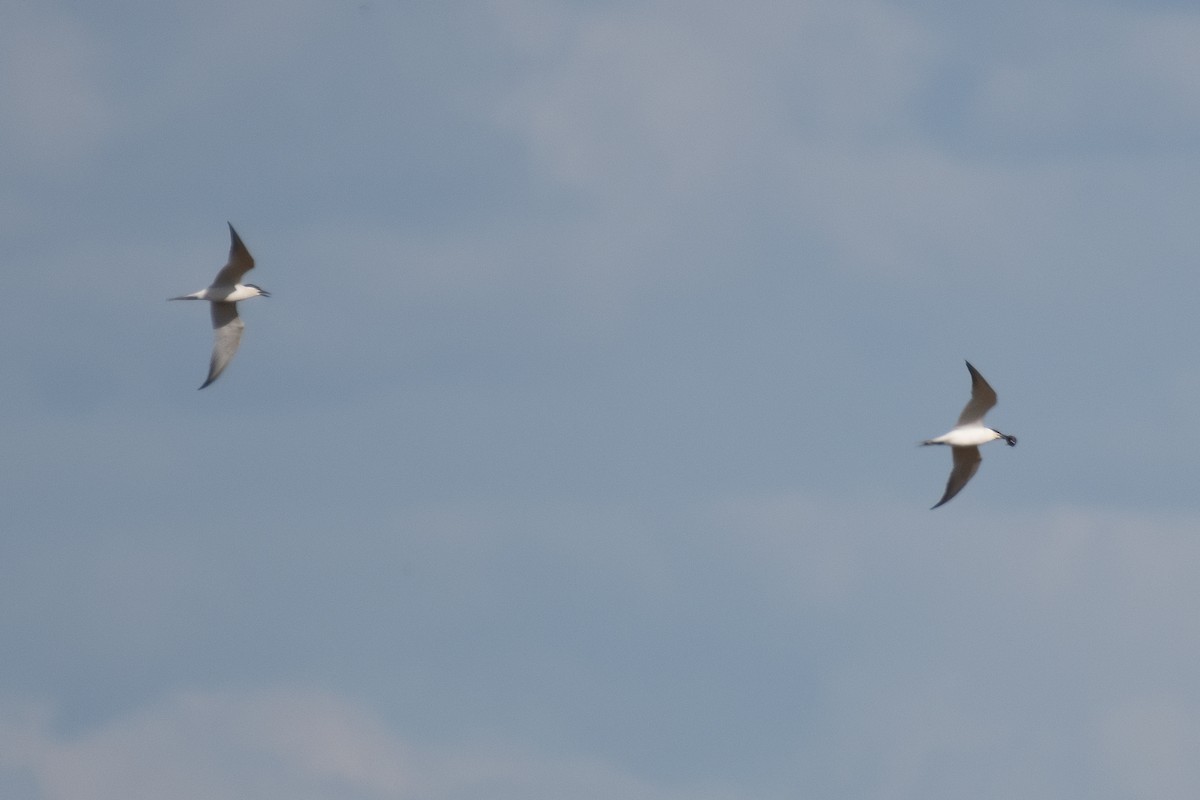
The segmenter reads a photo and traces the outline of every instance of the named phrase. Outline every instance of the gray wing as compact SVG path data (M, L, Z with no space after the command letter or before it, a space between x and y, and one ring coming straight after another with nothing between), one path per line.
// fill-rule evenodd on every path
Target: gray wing
M231 245L228 263L220 270L212 286L233 286L239 283L245 274L254 267L254 260L230 223L229 228L231 236Z
M970 447L952 447L953 466L943 497L931 510L943 505L955 496L969 481L976 473L982 460L978 447L972 446Z
M214 382L228 365L238 350L244 326L238 314L236 303L222 302L211 302L211 313L214 332L214 343L207 380L199 389L203 389Z
M965 362L972 377L972 395L959 417L956 426L975 423L981 421L989 410L997 404L997 394L970 362Z

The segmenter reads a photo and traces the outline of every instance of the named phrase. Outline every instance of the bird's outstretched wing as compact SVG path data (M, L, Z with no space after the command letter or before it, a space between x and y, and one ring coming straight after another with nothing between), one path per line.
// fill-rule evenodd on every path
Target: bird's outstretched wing
M254 267L254 260L230 223L229 228L231 236L231 245L228 262L219 272L212 286L233 286L239 283L245 274Z
M972 394L971 398L962 411L956 425L961 426L980 422L988 411L997 404L997 394L970 362L965 362L972 377Z
M978 470L982 459L978 447L972 446L970 447L952 447L953 468L949 477L944 495L931 510L943 505L961 491Z
M236 303L224 302L211 302L212 323L214 331L214 343L208 376L204 384L198 388L203 389L215 381L236 354L244 328L244 324L238 314Z

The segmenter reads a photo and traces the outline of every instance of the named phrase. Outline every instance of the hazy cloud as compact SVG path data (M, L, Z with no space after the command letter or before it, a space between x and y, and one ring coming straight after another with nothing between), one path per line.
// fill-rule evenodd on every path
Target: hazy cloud
M683 798L1193 796L1199 779L1186 757L1198 730L1195 451L1197 186L1190 11L1052 2L1010 10L884 2L643 3L518 0L480 4L223 2L199 8L121 4L102 16L64 5L15 5L0 33L7 283L0 489L7 524L0 567L0 794L24 800L162 797ZM246 304L243 350L219 384L198 393L212 340L205 308L164 301L210 280L227 253L226 219L237 225L273 298ZM1002 398L990 419L1022 444L985 452L981 473L954 503L930 513L950 469L946 452L914 445L953 421L969 391L963 357L982 368Z

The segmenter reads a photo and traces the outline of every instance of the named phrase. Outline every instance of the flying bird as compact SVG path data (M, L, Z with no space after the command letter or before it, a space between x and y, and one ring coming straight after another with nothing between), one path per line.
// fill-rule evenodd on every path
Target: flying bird
M212 285L198 292L168 299L173 300L210 300L214 343L208 376L201 389L207 387L217 379L235 355L239 346L244 327L237 310L237 302L259 296L270 297L269 293L256 285L239 283L245 274L254 267L254 260L230 223L231 244L228 262L218 273Z
M972 378L972 391L971 398L964 408L954 428L941 436L921 442L922 445L947 445L951 447L953 466L943 496L933 509L946 503L959 493L977 471L982 461L978 446L988 442L1002 439L1010 446L1017 445L1017 438L982 425L984 416L997 402L997 394L970 362L965 362Z

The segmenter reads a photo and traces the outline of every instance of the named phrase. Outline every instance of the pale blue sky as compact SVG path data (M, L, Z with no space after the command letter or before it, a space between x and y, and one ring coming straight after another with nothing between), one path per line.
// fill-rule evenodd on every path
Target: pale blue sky
M787 798L1191 798L1200 794L1200 582L1197 264L1200 234L1200 13L1184 3L686 2L346 2L76 3L15 0L0 11L0 230L9 267L0 333L5 412L0 423L0 646L0 796L14 800L410 799L415 800L783 800ZM201 288L225 261L228 219L238 228L272 297L245 303L242 352L216 384L200 393L211 342L205 308L164 299ZM1001 396L989 421L1021 444L986 448L979 475L954 501L932 513L949 471L948 453L914 446L952 424L969 393L968 357Z

